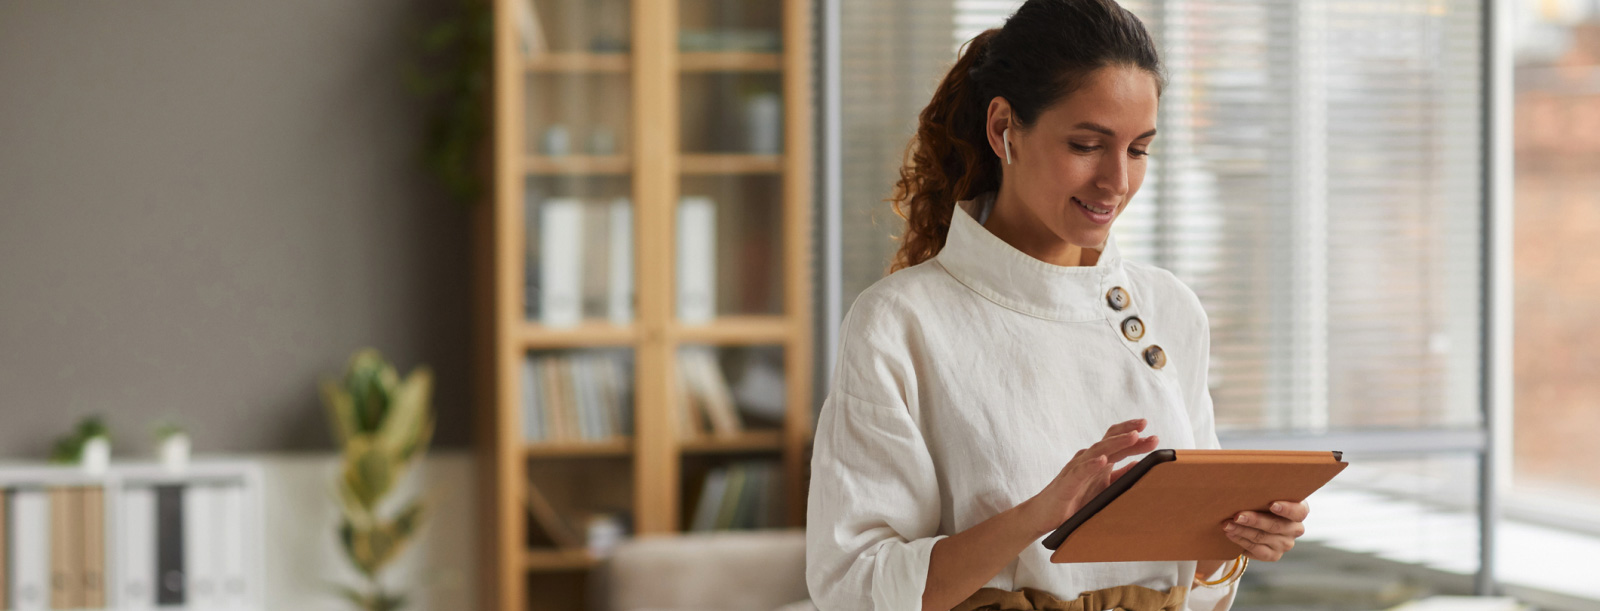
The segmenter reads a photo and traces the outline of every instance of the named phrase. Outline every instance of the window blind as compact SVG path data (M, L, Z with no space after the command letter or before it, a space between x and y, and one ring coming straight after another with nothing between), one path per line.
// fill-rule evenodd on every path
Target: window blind
M1318 432L1339 429L1472 427L1480 424L1478 381L1481 352L1481 3L1474 0L1146 0L1122 4L1141 18L1160 46L1169 77L1145 184L1113 228L1126 257L1169 269L1196 291L1209 314L1212 330L1211 388L1220 429ZM1014 0L853 0L842 7L843 307L883 274L903 225L885 201L917 117L961 44L984 29L997 26L1021 3Z

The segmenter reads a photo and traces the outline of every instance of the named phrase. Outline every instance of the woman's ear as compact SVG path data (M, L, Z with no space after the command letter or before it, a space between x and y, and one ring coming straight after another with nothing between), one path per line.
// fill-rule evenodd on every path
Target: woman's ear
M1011 142L1008 131L1012 124L1012 113L1009 103L1005 98L998 96L992 99L987 110L986 123L986 135L993 153L1008 165L1013 162L1015 154L1011 148Z

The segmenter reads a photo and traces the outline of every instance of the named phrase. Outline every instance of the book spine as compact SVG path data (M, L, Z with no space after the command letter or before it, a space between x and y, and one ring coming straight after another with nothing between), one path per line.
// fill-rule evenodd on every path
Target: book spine
M81 492L83 515L83 587L82 606L88 609L100 609L106 607L106 518L104 496L104 489L100 487L85 487Z
M571 198L551 198L540 204L540 302L541 322L547 326L564 327L576 325L581 321L581 301L582 281L580 260L583 218L581 201Z
M156 486L156 562L158 581L156 585L156 602L158 606L184 606L187 599L185 564L184 497L186 492L183 486L175 485Z
M118 554L122 561L118 576L117 600L122 611L144 611L154 608L158 572L156 563L157 553L157 515L155 490L148 487L129 487L122 492L122 515L118 521L120 548Z
M633 247L634 239L632 206L630 200L624 197L613 201L610 208L609 265L608 317L613 324L622 325L630 324L634 317L634 305L635 301Z
M543 418L539 404L540 399L539 394L538 365L534 358L524 358L521 367L521 383L520 394L522 402L522 411L524 440L528 442L537 442L543 440L542 419Z
M686 196L680 199L677 212L677 311L680 321L693 324L710 322L715 316L716 295L715 274L715 205L711 199L703 196Z
M18 489L13 492L11 509L12 569L12 608L18 611L43 611L50 606L50 545L51 541L50 500L45 489Z

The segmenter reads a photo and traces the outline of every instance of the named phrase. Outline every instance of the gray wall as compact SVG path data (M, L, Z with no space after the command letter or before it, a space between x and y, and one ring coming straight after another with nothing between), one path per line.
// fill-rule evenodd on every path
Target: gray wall
M468 231L465 211L444 198L417 169L424 106L402 87L399 71L417 32L445 3L418 0L116 1L0 0L0 458L43 457L52 439L88 413L106 414L118 456L149 454L153 423L169 416L189 427L197 453L331 448L314 383L340 370L348 354L365 344L379 347L404 370L424 361L436 369L440 445L463 446L468 441Z

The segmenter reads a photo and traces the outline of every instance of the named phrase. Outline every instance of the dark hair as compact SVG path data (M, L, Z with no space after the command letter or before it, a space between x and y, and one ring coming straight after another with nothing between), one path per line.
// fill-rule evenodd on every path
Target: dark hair
M995 96L1007 99L1019 126L1030 127L1044 110L1077 90L1091 72L1106 66L1128 66L1145 70L1155 78L1158 98L1165 81L1156 46L1140 20L1113 0L1028 0L999 28L986 30L969 41L919 117L917 132L908 146L892 200L895 212L908 222L890 272L921 263L937 254L944 245L955 203L999 188L1001 173L998 159L991 151L985 128L989 103Z

